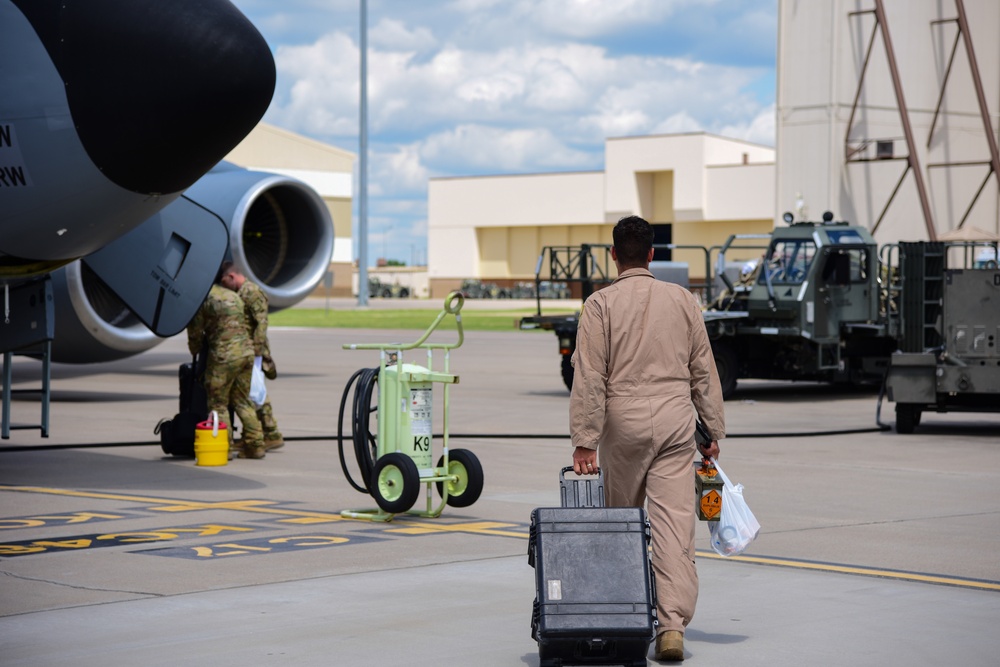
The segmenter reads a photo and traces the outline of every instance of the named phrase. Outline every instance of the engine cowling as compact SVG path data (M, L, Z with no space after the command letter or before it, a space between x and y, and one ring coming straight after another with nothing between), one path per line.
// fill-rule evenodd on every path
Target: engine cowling
M314 289L328 269L333 250L334 236L332 221L325 203L316 191L299 180L270 173L249 171L223 162L183 193L185 197L221 217L228 227L231 258L244 274L264 290L273 311L289 307L303 299ZM52 347L52 361L71 363L103 362L128 357L152 348L163 340L144 326L114 293L82 262L76 261L52 273L56 332Z

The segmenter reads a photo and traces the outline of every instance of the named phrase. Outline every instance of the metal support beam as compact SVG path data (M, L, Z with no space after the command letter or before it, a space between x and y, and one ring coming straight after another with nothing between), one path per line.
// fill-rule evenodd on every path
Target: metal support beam
M916 145L910 123L901 80L899 74L882 0L875 0L875 10L876 20L884 41L888 63L903 129L908 149L908 159L910 168L912 169L929 239L933 241L937 241L937 236L930 205L916 150Z
M984 179L959 222L958 228L963 227L991 176L995 176L1000 187L1000 156L995 135L990 118L989 111L973 46L963 0L956 0L957 18L937 21L933 21L932 25L948 23L956 23L957 31L949 58L927 140L927 146L930 147L951 72L959 41L964 44L969 64L971 76L983 125L990 157L987 162L953 162L930 164L928 168L939 167L966 166L984 164L989 167Z
M991 173L996 176L1000 186L1000 156L998 152L997 140L993 129L976 57L974 52L963 0L956 0L959 26L963 41L965 45L984 129L988 144L990 155Z
M907 108L883 5L881 0L875 0L875 10L849 12L849 17L873 13L875 21L867 47L864 60L858 79L858 84L848 121L845 139L845 162L862 162L873 161L868 159L859 159L854 157L869 146L872 139L864 138L858 146L852 147L850 137L857 109L859 105L866 75L873 49L876 35L882 35L905 141L907 145L907 166L903 171L897 184L872 229L873 233L882 222L907 173L912 170L929 240L936 240L937 236L923 175L920 166Z

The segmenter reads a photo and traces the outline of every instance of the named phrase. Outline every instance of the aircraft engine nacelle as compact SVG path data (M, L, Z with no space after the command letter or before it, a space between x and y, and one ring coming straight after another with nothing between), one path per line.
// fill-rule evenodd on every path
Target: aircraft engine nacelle
M334 230L326 204L315 190L297 179L269 173L248 171L223 162L184 192L184 199L203 207L220 217L228 227L231 259L248 278L262 287L273 311L288 307L303 299L314 289L328 269L333 250ZM128 357L152 348L163 340L148 329L83 261L74 262L52 273L55 310L55 339L52 345L52 361L78 363L104 362ZM128 271L127 259L122 257L122 271Z

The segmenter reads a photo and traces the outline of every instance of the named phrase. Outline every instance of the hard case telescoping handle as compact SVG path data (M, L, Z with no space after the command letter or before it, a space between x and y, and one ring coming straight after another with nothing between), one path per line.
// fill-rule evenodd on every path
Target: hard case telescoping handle
M566 479L565 474L574 470L573 466L566 466L560 472L560 494L562 507L605 507L604 480L604 473L599 467L596 479L591 477L579 477L572 479Z

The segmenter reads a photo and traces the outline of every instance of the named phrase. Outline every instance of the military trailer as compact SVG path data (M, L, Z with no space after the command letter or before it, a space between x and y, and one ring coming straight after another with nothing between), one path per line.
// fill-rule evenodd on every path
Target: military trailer
M898 320L906 325L898 333L899 349L890 356L886 384L887 397L895 403L897 433L911 433L919 425L923 412L967 411L971 412L1000 411L1000 279L996 261L972 262L972 268L947 268L949 256L968 249L938 244L899 244L900 262L912 264L906 275L914 275L918 289L900 289Z
M721 247L703 248L707 267L705 284L693 288L706 304L703 312L725 398L732 397L740 378L827 382L852 385L885 383L889 400L896 402L897 432L913 432L923 411L1000 411L1000 357L996 339L1000 333L1000 274L994 261L976 261L977 250L987 245L996 258L996 244L925 242L899 243L878 247L868 229L839 221L827 212L822 222L796 222L786 213L786 224L767 235L733 235ZM609 245L544 248L538 265L539 275L583 283L583 297L611 280ZM558 335L563 381L571 388L573 372L570 359L575 349L578 315L545 316L539 304L538 314L520 320L521 329L551 329ZM750 247L760 254L733 280L726 257L738 248L745 256ZM675 250L691 246L666 245L653 248ZM713 285L724 285L718 295Z

